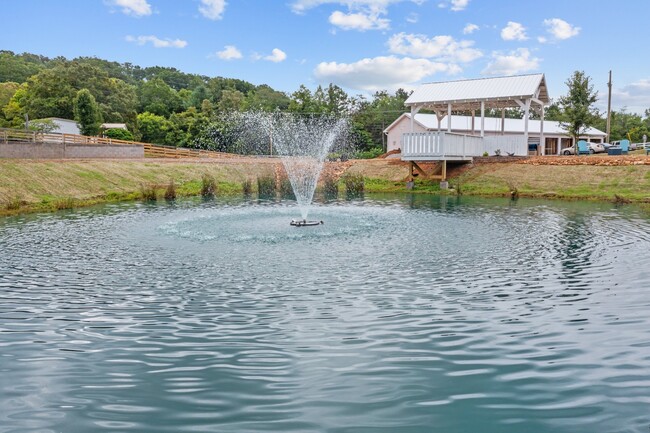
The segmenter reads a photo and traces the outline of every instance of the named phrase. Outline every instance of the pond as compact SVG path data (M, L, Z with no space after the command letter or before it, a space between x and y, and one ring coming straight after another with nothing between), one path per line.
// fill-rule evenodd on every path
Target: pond
M0 219L0 432L482 432L648 432L650 417L650 217L641 209L602 204L422 196L367 196L363 200L317 203L309 215L325 222L318 227L290 227L289 221L300 214L294 203L230 200L116 204L68 212Z

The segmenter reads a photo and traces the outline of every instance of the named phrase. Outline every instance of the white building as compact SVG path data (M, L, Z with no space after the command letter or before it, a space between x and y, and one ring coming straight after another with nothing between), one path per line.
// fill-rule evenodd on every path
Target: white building
M556 122L544 121L545 108L550 102L544 74L532 74L515 76L462 80L424 84L417 88L404 103L410 109L410 113L401 117L385 131L389 138L389 149L401 148L403 161L468 161L485 153L492 154L499 150L504 154L524 156L529 154L529 145L536 147L539 154L556 154L572 143ZM505 119L506 108L520 108L523 112L523 120ZM601 141L605 135L596 130L590 130L587 138ZM486 109L502 113L500 119L485 118ZM532 110L539 114L540 121L530 120ZM422 109L434 113L430 115L419 114ZM460 116L453 113L472 113Z
M446 116L440 120L437 115L419 113L415 115L413 124L411 124L411 113L404 113L383 131L387 137L387 150L390 151L403 148L403 142L404 134L443 131L448 131L453 134L460 134L474 136L480 136L480 118L463 115ZM560 154L562 149L573 146L573 141L557 121L544 120L543 128L540 120L528 120L529 133L528 137L529 149L536 148L537 152L549 155ZM525 130L525 119L495 118L485 117L483 123L483 137L503 137L502 143L510 143L509 137L523 138ZM594 128L589 128L581 138L588 141L603 142L606 136L604 132ZM492 155L499 146L498 141L494 145L486 143L485 151ZM539 146L541 138L540 130L543 131L545 145L543 151ZM504 151L504 155L509 146L503 145L500 149Z

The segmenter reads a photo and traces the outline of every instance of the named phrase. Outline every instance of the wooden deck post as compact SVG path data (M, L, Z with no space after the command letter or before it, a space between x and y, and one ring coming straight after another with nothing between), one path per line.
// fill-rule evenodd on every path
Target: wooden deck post
M446 181L447 164L447 160L443 160L442 165L442 181Z

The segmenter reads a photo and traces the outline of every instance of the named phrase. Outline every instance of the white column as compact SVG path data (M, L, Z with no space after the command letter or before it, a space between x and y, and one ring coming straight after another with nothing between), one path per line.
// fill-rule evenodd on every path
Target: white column
M531 100L530 99L526 99L525 103L524 118L524 136L526 145L526 149L528 149L529 127L529 117Z
M451 128L451 118L452 104L450 103L448 103L447 109L448 123L447 132L449 132L450 133L452 129Z
M485 137L485 101L481 101L481 137Z
M473 135L475 130L475 110L472 110L471 127L471 135Z
M413 106L411 106L410 126L410 132L413 133L414 131L414 125L415 107Z
M542 146L542 155L546 155L546 139L544 136L544 104L542 104L542 119L539 123L539 145Z
M501 113L501 135L504 135L505 127L505 108L502 108Z

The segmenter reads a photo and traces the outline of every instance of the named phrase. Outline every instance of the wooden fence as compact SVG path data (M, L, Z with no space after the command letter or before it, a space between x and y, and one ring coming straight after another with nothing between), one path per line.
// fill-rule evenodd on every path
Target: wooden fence
M184 148L132 141L115 139L103 137L77 135L75 134L45 133L23 130L7 128L0 128L0 144L19 143L51 144L74 145L94 145L103 146L138 145L143 146L145 157L169 158L214 158L235 157L236 155L213 151Z

